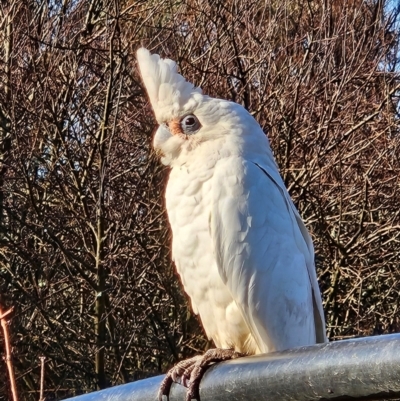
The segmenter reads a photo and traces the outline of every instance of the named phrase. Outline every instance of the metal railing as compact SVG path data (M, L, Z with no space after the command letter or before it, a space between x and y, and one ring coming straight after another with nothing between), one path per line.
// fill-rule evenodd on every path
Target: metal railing
M212 366L205 374L200 385L200 401L243 401L280 400L284 401L335 400L363 400L400 399L400 334L394 334L332 342L325 344L298 348L286 351L237 359ZM164 376L159 376L151 378L68 399L72 401L92 401L96 400L115 401L156 401L158 388ZM175 383L171 389L169 401L183 401L185 396L185 388Z

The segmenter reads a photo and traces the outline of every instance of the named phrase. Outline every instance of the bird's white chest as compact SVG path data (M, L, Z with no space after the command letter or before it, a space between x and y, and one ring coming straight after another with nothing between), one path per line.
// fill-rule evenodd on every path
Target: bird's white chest
M193 310L200 315L205 330L209 338L212 338L218 347L228 348L232 347L241 352L256 353L257 349L254 341L240 311L227 287L223 282L218 270L214 254L213 243L210 231L210 216L213 199L212 192L212 179L213 169L200 168L192 169L182 166L173 168L170 175L166 193L167 211L173 234L172 252L175 263L185 289L191 299Z

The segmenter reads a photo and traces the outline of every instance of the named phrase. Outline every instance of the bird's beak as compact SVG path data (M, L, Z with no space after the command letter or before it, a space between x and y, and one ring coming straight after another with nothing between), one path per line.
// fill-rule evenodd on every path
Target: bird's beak
M163 146L167 140L171 138L172 136L169 129L163 124L159 125L155 133L153 141L153 146L157 153L160 152L162 153Z

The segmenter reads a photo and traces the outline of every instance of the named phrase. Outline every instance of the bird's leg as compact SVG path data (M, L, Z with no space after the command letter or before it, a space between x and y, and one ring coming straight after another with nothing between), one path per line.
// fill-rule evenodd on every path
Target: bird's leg
M163 395L169 396L170 389L173 382L180 382L184 385L185 381L183 378L185 372L191 365L195 364L197 360L203 356L196 356L191 358L181 361L169 370L166 375L161 384L159 389L158 396L159 401L163 401L162 400ZM182 377L180 381L177 378Z
M183 375L184 378L189 377L189 383L187 392L186 397L186 401L190 401L193 397L199 400L199 385L202 377L207 369L211 364L216 362L220 362L244 356L245 355L230 349L223 349L217 348L215 349L211 349L206 351L204 355L186 370Z
M230 349L223 349L217 348L206 351L204 355L191 358L180 362L175 366L169 370L162 382L158 393L159 401L162 401L163 394L168 397L171 386L173 382L178 382L178 377L181 378L180 383L188 388L186 396L186 401L193 399L199 400L199 387L200 381L204 373L212 363L224 361L241 357L245 355Z

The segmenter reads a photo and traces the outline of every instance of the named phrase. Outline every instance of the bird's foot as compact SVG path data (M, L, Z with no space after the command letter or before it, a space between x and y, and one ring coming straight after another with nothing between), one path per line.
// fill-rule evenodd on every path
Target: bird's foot
M159 401L162 401L164 395L168 396L173 382L178 382L188 388L186 395L186 401L193 399L199 400L199 387L200 381L205 371L212 363L224 361L244 356L244 355L233 350L216 348L206 351L204 355L197 356L180 362L168 371L161 384L158 395Z

